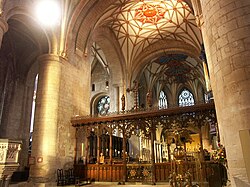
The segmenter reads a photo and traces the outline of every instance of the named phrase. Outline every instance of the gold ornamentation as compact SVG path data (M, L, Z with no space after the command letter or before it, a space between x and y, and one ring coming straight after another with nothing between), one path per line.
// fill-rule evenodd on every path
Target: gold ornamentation
M136 170L134 169L133 168L130 172L131 177L135 177L136 175Z
M146 169L144 169L143 172L143 176L147 177L148 175L149 177L149 171Z

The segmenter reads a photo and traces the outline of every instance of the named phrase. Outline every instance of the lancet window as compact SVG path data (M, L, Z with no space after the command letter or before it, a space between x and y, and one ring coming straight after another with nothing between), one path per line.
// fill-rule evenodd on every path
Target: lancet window
M166 109L167 107L167 97L165 93L163 92L165 91L161 91L159 97L159 101L158 105L159 109Z

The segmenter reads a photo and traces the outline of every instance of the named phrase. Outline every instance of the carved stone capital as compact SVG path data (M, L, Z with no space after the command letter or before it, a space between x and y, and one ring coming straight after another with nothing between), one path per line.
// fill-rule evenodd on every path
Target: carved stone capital
M0 178L3 180L9 180L13 173L19 166L18 160L20 149L21 151L21 141L15 141L7 139L0 139Z

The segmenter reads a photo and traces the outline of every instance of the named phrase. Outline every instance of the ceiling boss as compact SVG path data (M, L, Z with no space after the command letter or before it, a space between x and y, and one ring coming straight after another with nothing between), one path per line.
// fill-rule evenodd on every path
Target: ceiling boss
M163 18L166 11L164 8L159 5L156 5L148 3L143 3L139 8L135 10L135 15L134 19L139 21L143 23L149 23L156 24L159 20Z

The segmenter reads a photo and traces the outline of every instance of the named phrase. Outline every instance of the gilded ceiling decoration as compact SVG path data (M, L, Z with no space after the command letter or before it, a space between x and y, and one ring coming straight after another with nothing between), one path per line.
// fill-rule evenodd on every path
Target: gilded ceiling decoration
M195 22L195 18L189 6L185 2L178 0L144 0L138 1L118 0L108 8L104 14L99 20L96 26L107 26L112 29L120 45L128 67L132 67L133 60L148 46L160 40L168 39L182 41L191 45L198 49L199 49L202 42L201 33Z

